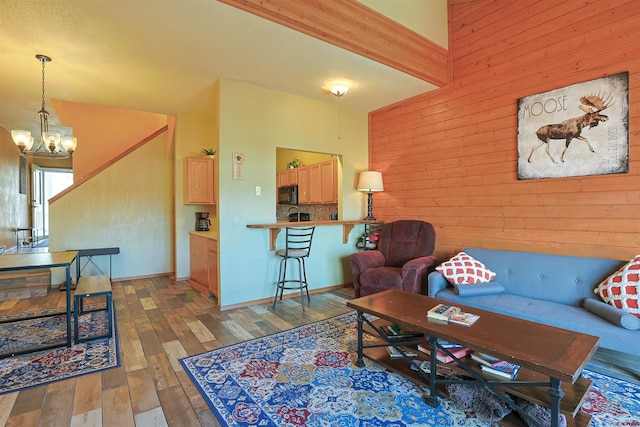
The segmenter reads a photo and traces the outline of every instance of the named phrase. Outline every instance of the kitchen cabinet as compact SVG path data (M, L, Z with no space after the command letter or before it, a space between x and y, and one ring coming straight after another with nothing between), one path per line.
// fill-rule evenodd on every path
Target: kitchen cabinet
M298 200L299 204L329 204L338 202L337 179L337 159L332 159L326 161L293 169L277 172L276 181L278 187L293 185L298 185Z
M321 204L322 185L321 165L322 164L319 163L308 166L309 170L309 202L307 203L314 204Z
M209 293L217 298L219 293L218 288L218 249L217 240L213 239L208 239L207 250L207 261L208 285Z
M214 159L197 157L187 157L185 161L185 173L184 204L216 204L215 195L214 168Z
M333 203L337 203L337 160L333 159L331 160L320 163L321 175L321 193L320 200L322 204Z
M337 182L337 159L332 159L323 162L301 167L292 170L277 172L277 178L278 186L298 184L298 200L299 204L322 204L337 203L338 199ZM281 183L286 181L286 185Z
M277 172L277 177L276 181L277 183L277 187L289 186L288 185L288 171L284 170L286 171L283 171Z
M289 169L285 172L287 172L288 184L286 185L294 185L298 184L298 168L293 168L295 169Z
M299 204L306 204L310 203L310 194L309 189L310 183L309 166L304 166L299 168L298 169L298 200Z
M210 294L216 297L219 295L218 284L218 250L217 239L212 238L196 234L190 234L190 273L189 284L195 289L201 292Z
M283 171L277 172L277 187L289 186L298 184L298 167L293 169L288 169Z

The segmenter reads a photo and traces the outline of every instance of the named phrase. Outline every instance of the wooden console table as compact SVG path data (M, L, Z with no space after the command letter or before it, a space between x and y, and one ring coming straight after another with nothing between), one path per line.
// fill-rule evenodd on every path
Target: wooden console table
M343 225L343 237L342 241L345 245L348 241L348 236L356 224L378 224L381 222L377 221L354 220L352 221L334 220L332 221L314 221L292 222L283 222L260 224L248 224L246 228L256 228L269 229L270 235L270 250L275 252L277 238L282 228L290 227L315 226Z
M581 372L598 347L599 337L584 334L457 304L464 311L480 315L479 319L470 327L427 319L426 311L444 301L400 290L388 290L382 292L348 301L346 305L358 311L358 366L364 366L363 356L366 348L368 357L415 380L418 373L405 366L397 369L404 359L390 359L384 347L391 345L399 347L410 343L393 343L389 341L367 346L363 346L363 324L368 324L375 331L380 332L376 325L365 318L364 313L368 313L411 330L423 331L431 349L429 384L430 394L429 403L437 407L439 395L436 386L458 381L436 379L438 366L435 351L438 347L438 339L454 342L480 352L486 353L522 366L516 382L487 381L475 370L467 359L459 359L456 369L471 379L462 381L467 384L482 384L495 394L504 396L507 392L550 407L552 412L552 427L557 427L559 412L566 414L567 426L588 426L591 417L579 410L592 382L581 377ZM505 402L514 410L521 411L511 400L505 398Z

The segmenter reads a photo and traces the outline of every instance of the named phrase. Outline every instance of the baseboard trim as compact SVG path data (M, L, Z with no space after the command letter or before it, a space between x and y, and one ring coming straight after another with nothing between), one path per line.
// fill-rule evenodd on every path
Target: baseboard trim
M219 306L219 309L221 312L238 308L242 308L254 305L267 304L271 304L273 301L273 297L268 297L270 298L265 298L231 305ZM334 285L322 288L314 289L309 291L310 294L321 293L353 286L353 283L346 283L344 284ZM291 292L291 293L283 295L283 299L295 298L299 298L300 294L296 292Z

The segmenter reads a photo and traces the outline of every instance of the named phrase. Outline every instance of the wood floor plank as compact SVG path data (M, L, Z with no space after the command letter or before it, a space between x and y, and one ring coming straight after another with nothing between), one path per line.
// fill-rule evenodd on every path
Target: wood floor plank
M156 309L158 308L157 306L151 297L146 297L148 298L141 298L140 301L141 304L145 311L146 310Z
M163 411L161 407L158 407L151 410L135 415L135 423L136 427L167 427L168 425Z
M175 372L183 370L181 364L179 363L179 359L187 357L188 355L184 348L179 340L175 340L162 344L166 354Z
M33 411L9 417L5 426L6 427L33 427L37 426L41 411L39 410L35 410Z
M6 423L10 415L12 407L13 407L18 396L18 393L12 393L0 396L0 426L4 426Z
M179 382L167 355L165 353L148 357L149 366L155 386L158 391L178 385Z
M201 426L214 427L222 427L222 426L213 413L209 410L203 410L196 414Z
M74 396L73 415L84 414L96 409L100 409L102 405L102 377L100 373L95 373L83 376L77 378Z
M130 392L131 402L134 414L140 414L160 407L160 403L151 373L149 368L146 368L127 373L127 378Z
M176 373L181 386L185 394L189 400L192 407L196 413L207 410L209 408L207 402L206 402L186 371L182 370Z
M216 339L209 329L199 320L194 321L186 323L190 330L191 330L201 343L205 343L209 341L212 341Z
M243 341L255 338L234 320L227 320L222 322L222 325L234 335L239 341Z
M129 393L129 388L125 386L117 388L103 391L103 419L106 425L124 427L134 427L135 425L134 418Z
M132 324L123 324L123 330L120 334L120 343L122 351L123 362L128 372L148 367L145 356L137 331Z
M100 407L86 412L74 414L71 419L70 427L84 427L89 426L96 427L100 427L103 425L102 421L103 419L102 408Z
M40 417L38 422L38 426L47 427L61 427L68 426L72 417L74 400L75 381L62 381L48 385L49 389L44 400Z
M118 388L122 387L127 385L127 373L124 367L122 366L107 370L101 372L102 384L102 389L103 393L107 390Z
M11 417L35 411L40 411L43 405L44 400L46 396L47 390L47 386L42 386L38 387L30 388L20 392L11 411Z
M159 390L159 396L162 403L162 407L168 424L173 426L188 427L201 427L197 417L186 396L182 388L179 385Z
M154 329L150 329L152 330L139 332L139 336L143 351L146 357L159 354L163 352L164 350L160 341Z

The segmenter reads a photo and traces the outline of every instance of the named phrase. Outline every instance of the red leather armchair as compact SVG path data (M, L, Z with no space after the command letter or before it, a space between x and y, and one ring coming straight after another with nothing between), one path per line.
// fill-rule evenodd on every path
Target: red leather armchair
M381 230L377 250L371 250L359 252L350 256L356 298L391 289L401 289L420 294L426 294L427 276L438 265L438 261L433 254L435 247L435 230L432 224L417 220L401 220L383 225Z

